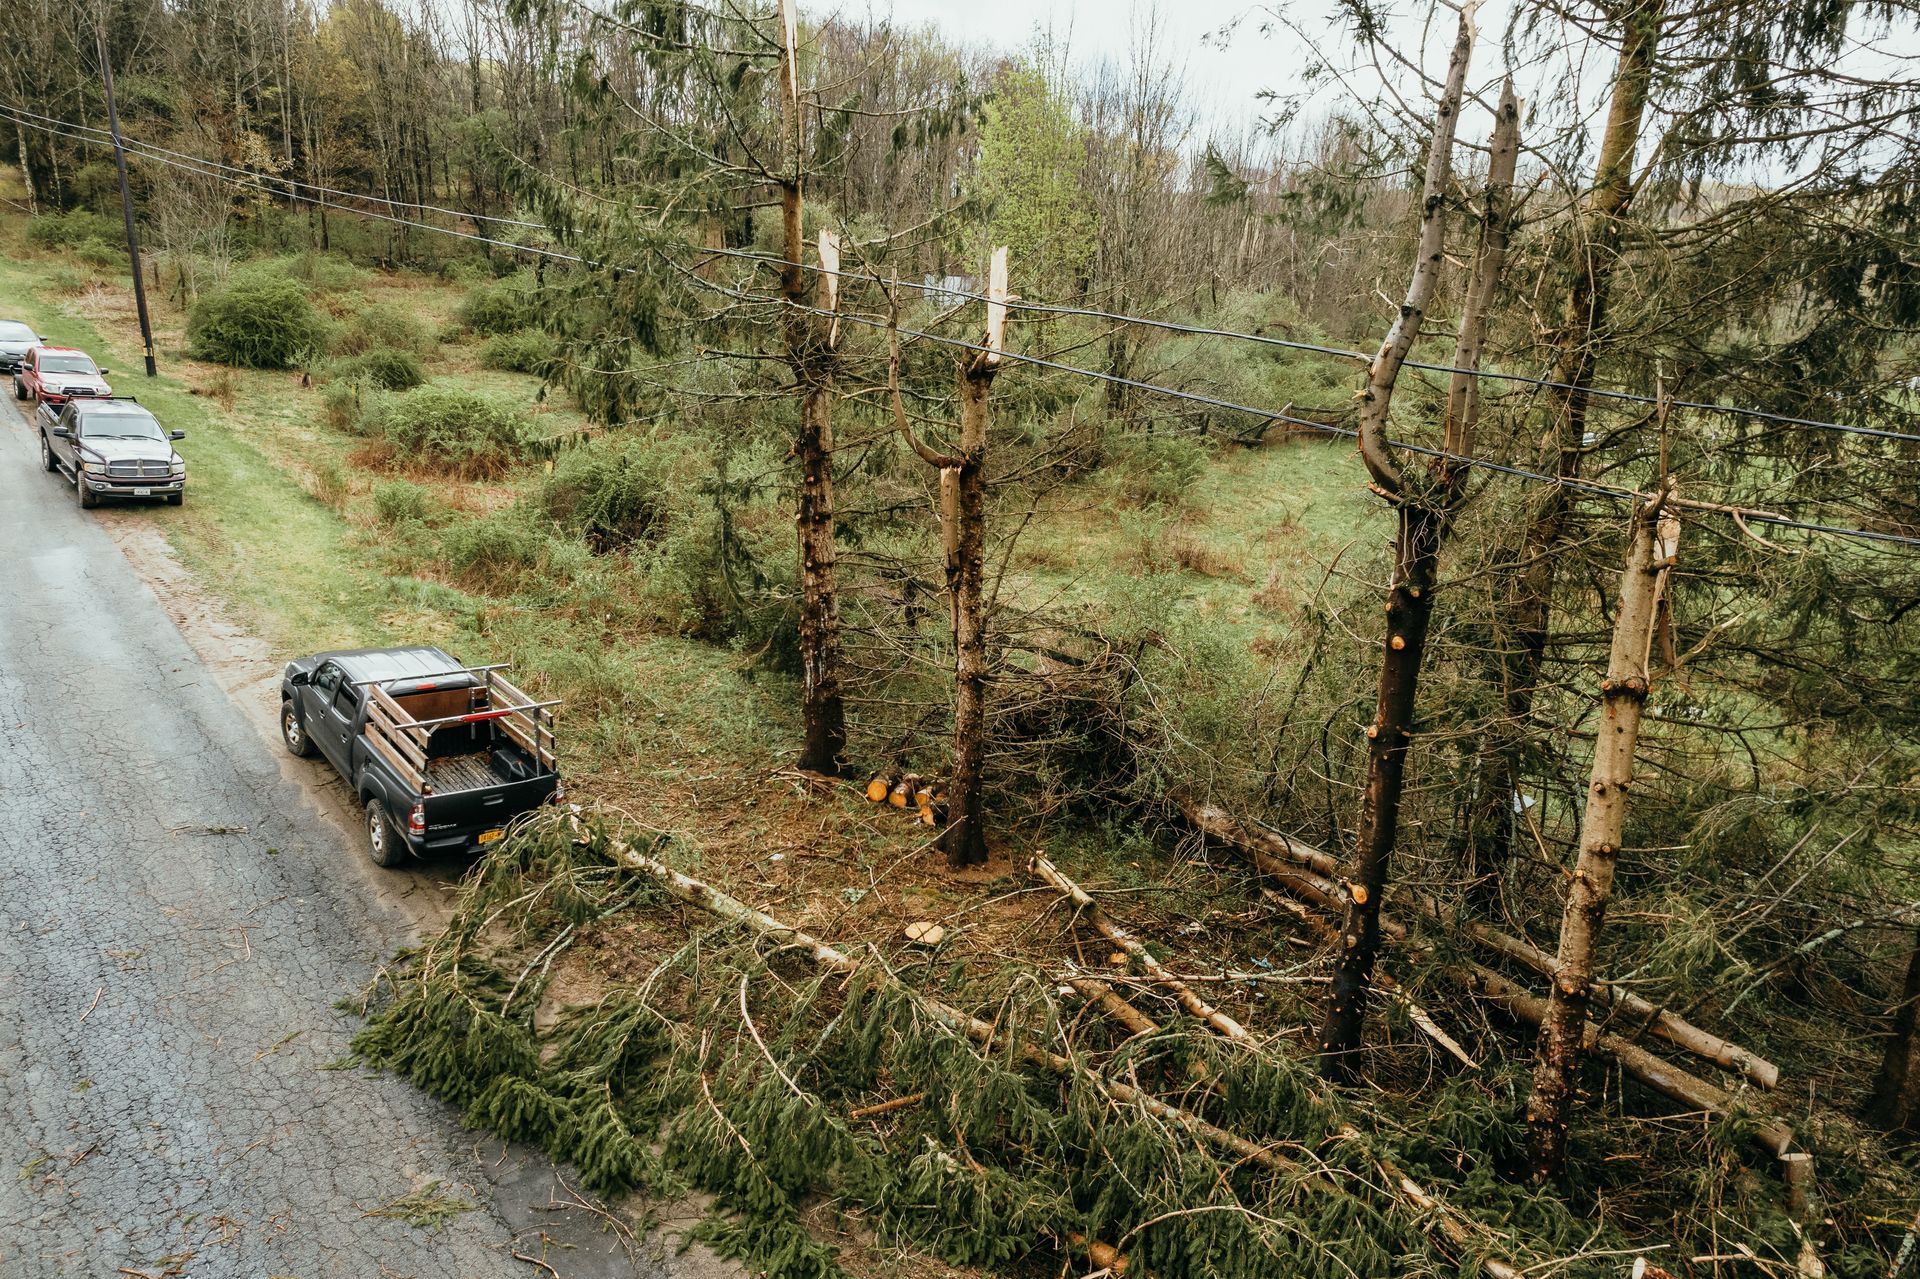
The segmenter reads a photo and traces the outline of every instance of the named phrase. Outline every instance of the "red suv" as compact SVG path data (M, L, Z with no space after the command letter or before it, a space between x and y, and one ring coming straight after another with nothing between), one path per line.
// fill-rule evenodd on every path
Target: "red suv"
M106 397L111 395L111 386L103 379L108 370L98 367L89 355L78 349L37 345L26 352L20 370L14 376L16 398L23 400L30 399L56 407L75 397Z

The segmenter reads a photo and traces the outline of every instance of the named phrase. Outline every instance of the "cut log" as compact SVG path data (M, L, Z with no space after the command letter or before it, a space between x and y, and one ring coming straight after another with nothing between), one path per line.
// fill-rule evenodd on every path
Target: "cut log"
M891 779L883 775L876 775L868 781L865 790L865 794L868 801L874 804L880 804L886 801L893 785Z
M1173 797L1189 824L1200 832L1244 853L1259 872L1297 897L1341 914L1346 902L1338 887L1339 863L1331 854L1281 834L1249 826L1217 807L1176 791ZM1595 986L1595 1001L1614 1010L1634 1026L1634 1034L1651 1034L1771 1091L1781 1076L1777 1065L1638 996L1601 982ZM1462 932L1488 950L1551 979L1555 971L1555 958L1537 946L1476 921L1464 921L1427 894L1408 889L1398 894L1421 915ZM1382 931L1394 939L1404 938L1406 931L1401 922L1382 919ZM1338 895L1338 905L1323 899L1328 892ZM1301 867L1325 878L1302 877Z
M1133 1106L1203 1142L1269 1169L1299 1173L1303 1166L1271 1147L1254 1143L1119 1080L1110 1079L1027 1040L1016 1039L997 1026L916 991L883 971L880 978L904 993L935 1021L983 1045L1011 1043L1023 1060L1062 1075L1085 1077L1117 1102ZM621 863L654 879L671 895L717 917L741 925L766 938L802 952L818 965L851 975L862 962L794 927L615 839L607 849ZM1436 1229L1457 1246L1472 1248L1472 1230L1446 1206L1422 1192L1426 1202L1412 1201L1432 1213ZM1494 1279L1527 1279L1521 1270L1499 1257L1479 1257L1478 1270ZM1316 1177L1302 1184L1346 1194L1342 1188ZM585 837L585 829L577 818L567 819L576 836ZM1411 1181L1398 1187L1406 1195Z
M1161 1027L1120 996L1106 982L1090 977L1072 977L1064 984L1088 1002L1106 1013L1124 1026L1136 1037L1159 1034Z
M1085 891L1063 874L1043 856L1036 855L1028 865L1031 873L1074 902L1082 916L1137 963L1150 978L1167 989L1187 1011L1229 1037L1243 1040L1251 1038L1244 1027L1200 998L1190 987L1166 970L1147 948L1113 920Z

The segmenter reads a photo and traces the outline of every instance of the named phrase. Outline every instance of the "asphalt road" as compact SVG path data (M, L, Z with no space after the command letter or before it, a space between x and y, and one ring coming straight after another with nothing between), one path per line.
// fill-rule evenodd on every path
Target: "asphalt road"
M553 1212L554 1170L539 1156L481 1141L452 1112L393 1078L338 1068L354 1024L336 1009L413 930L414 917L362 854L303 776L320 765L282 761L207 669L93 515L78 510L70 484L42 471L25 421L0 409L0 1074L0 1276L155 1275L382 1279L386 1276L535 1279L546 1272L511 1254L543 1255L562 1277L682 1273L686 1263L629 1259L589 1214ZM383 1206L437 1182L437 1195L472 1205L434 1231L382 1213ZM125 518L179 518L188 508L142 507Z

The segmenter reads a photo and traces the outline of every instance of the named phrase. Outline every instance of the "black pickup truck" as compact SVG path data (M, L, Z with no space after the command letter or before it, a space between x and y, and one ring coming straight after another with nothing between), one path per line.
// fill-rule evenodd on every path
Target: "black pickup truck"
M505 667L467 667L437 647L323 652L287 664L281 684L281 728L288 751L303 758L318 750L349 783L364 810L369 855L380 866L398 866L410 855L462 854L500 839L512 818L565 797L557 772L552 703L536 703L499 674Z

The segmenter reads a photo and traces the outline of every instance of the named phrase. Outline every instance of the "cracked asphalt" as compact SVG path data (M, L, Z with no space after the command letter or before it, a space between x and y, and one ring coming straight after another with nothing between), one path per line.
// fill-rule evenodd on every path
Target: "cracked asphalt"
M662 1256L657 1246L631 1258L589 1213L551 1211L555 1170L540 1156L463 1131L454 1113L394 1078L332 1067L345 1053L354 1023L333 1005L363 987L382 960L411 936L415 920L298 771L280 759L195 653L96 520L78 509L70 485L41 471L25 420L0 411L0 1032L0 1276L182 1275L205 1279L539 1276L547 1272L511 1254L541 1255L560 1276L707 1274L707 1264ZM380 1210L437 1182L434 1194L472 1205L433 1231ZM155 505L139 515L177 519L183 512Z

